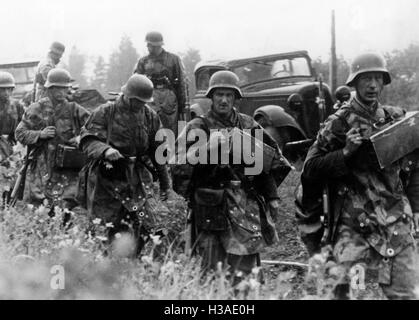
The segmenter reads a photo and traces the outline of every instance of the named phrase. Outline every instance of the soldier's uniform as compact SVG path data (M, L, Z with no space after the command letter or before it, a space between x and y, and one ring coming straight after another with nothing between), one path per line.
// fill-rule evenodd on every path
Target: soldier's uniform
M22 105L18 100L11 98L9 101L5 102L0 101L0 158L0 162L1 161L10 156L13 151L12 146L15 142L15 136L14 132L18 124L21 120L24 112L24 109Z
M158 114L164 127L172 130L177 137L178 126L177 121L179 116L184 110L186 98L186 77L182 61L178 56L164 50L158 56L148 55L140 59L137 64L135 69L135 73L146 75L153 83L154 87L154 91L153 95L154 101L150 105Z
M57 42L53 42L50 48L50 51L45 59L40 62L37 67L34 80L35 100L33 101L37 101L42 98L46 96L46 92L45 83L47 79L48 72L52 69L56 68L57 62L52 55L58 54L57 55L61 56L65 49L63 45Z
M156 150L163 142L154 140L156 133L161 127L161 123L157 114L148 105L135 109L126 103L121 95L116 101L102 105L95 109L82 131L80 146L90 159L86 176L86 188L85 192L87 209L92 218L100 218L106 222L112 222L114 226L110 231L111 241L116 232L126 231L123 224L125 220L137 225L137 229L138 253L142 250L141 236L146 236L155 231L159 224L158 218L146 199L151 199L153 190L142 181L143 164L141 159L145 156L152 160L153 164L157 171L160 182L160 190L168 190L170 186L166 165L157 164L155 154ZM104 154L111 147L118 150L125 158L111 163L105 161ZM152 92L152 83L144 77L150 84L150 92Z
M404 114L401 109L377 104L374 113L367 112L365 107L355 97L334 114L330 116L318 134L317 140L309 151L304 165L303 178L312 181L328 183L332 194L331 199L333 214L335 218L332 243L333 247L333 255L337 263L345 267L347 272L356 264L360 264L366 271L366 283L379 283L388 298L414 298L414 287L418 276L414 261L415 244L412 234L412 204L414 209L418 213L419 181L418 173L410 174L418 169L418 155L412 154L382 170L375 169L372 161L368 161L368 153L358 152L350 159L343 158L342 149L345 145L346 133L352 128L360 128L366 138L376 131L374 124L388 117L396 118ZM319 217L311 216L306 219L306 227L320 224ZM351 280L348 275L343 281L349 283Z
M277 188L289 172L291 168L288 162L282 155L278 146L271 136L264 131L251 117L240 113L231 105L231 112L223 117L216 112L213 104L210 111L202 117L196 118L189 122L178 138L176 171L182 172L182 179L189 181L187 188L179 189L188 200L192 211L192 243L198 254L202 256L204 269L215 269L218 262L226 263L233 271L240 271L246 274L250 273L259 263L259 253L266 245L271 245L277 241L278 236L271 216L278 212L271 212L270 201L278 199ZM256 175L246 175L244 163L234 164L208 163L192 165L184 160L186 155L195 151L190 147L195 146L196 141L187 141L188 135L204 131L208 140L211 130L250 130L254 135L257 129L262 130L264 143L271 147L274 155L271 168ZM230 71L220 71L211 76L207 97L213 99L213 93L217 88L233 90L237 97L242 97L241 91L238 87L238 77ZM182 141L186 141L186 150L182 145ZM212 147L207 144L208 149Z
M87 120L89 113L86 109L75 103L66 101L54 106L49 97L45 97L34 103L29 106L24 115L16 130L16 139L23 144L28 146L33 150L34 162L29 168L27 175L24 195L24 199L32 203L42 203L44 199L48 200L50 205L56 205L66 207L70 209L77 204L76 199L78 176L78 171L76 170L57 167L56 162L57 151L58 145L72 145L71 140L80 134L81 128ZM56 136L48 140L43 140L39 139L41 130L49 126L56 126Z

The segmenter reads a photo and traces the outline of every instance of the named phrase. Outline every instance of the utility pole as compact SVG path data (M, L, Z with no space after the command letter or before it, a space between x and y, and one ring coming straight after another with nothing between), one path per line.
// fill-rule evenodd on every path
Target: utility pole
M332 94L333 94L337 87L337 66L336 49L336 45L335 24L335 14L334 10L332 10L331 19L331 51L330 62L329 71L330 87Z

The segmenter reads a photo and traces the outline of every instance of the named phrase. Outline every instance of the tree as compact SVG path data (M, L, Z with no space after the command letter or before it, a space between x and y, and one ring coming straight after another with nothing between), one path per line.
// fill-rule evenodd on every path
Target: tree
M350 67L342 55L337 58L337 86L345 85L347 79L350 71ZM311 63L316 71L317 75L322 74L323 78L323 79L326 83L330 84L329 73L329 69L330 61L324 62L322 61L320 57L315 60Z
M385 87L382 97L382 102L386 104L394 105L413 110L414 109L419 109L418 103L419 99L419 44L413 44L403 50L396 50L391 53L385 54L388 69L392 78L392 81L390 85Z
M91 82L91 86L96 89L103 94L107 91L106 87L107 77L107 66L102 56L99 56L96 61L93 73L93 77Z
M81 87L86 87L87 85L87 80L84 74L86 61L86 55L80 53L76 46L73 46L70 53L69 58L68 70L75 81Z
M131 39L127 36L122 36L118 49L111 54L109 61L109 66L107 71L107 75L106 88L111 91L120 91L121 87L133 73L134 68L138 60L139 56L136 49L133 45Z
M187 77L189 81L189 94L191 97L195 94L196 90L194 74L194 69L196 65L201 59L200 53L198 49L189 48L186 53L180 53L179 55L181 58L185 68L185 72Z

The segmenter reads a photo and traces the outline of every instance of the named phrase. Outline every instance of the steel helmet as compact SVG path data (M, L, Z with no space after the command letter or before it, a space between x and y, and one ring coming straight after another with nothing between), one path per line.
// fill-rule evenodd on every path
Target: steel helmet
M349 87L347 86L339 86L335 91L335 98L340 102L342 102L349 101L351 97L351 91Z
M145 76L140 74L135 74L130 77L126 83L121 89L124 95L129 98L133 98L147 103L153 101L153 84L151 80Z
M161 33L156 31L150 31L152 32L148 32L145 38L145 41L150 44L156 46L160 46L164 44L163 41L163 37Z
M238 85L239 80L238 76L234 73L230 71L224 70L220 71L218 71L214 73L211 77L209 81L209 87L206 93L206 97L211 98L212 98L213 91L218 88L227 88L232 89L234 90L236 94L236 98L242 98L242 93Z
M8 72L2 71L0 71L0 88L15 88L15 80L12 74Z
M71 87L71 82L74 81L71 77L70 73L67 70L59 68L53 68L55 69L51 69L48 73L46 82L44 86L47 88L55 86L58 87Z
M382 72L383 74L384 85L388 85L391 81L391 77L386 67L386 62L383 56L377 53L364 53L357 56L353 61L351 68L351 72L347 80L346 85L353 87L356 79L360 74L368 72Z
M63 54L65 50L65 46L61 43L56 41L52 43L50 47L50 52L52 52L56 54L61 55Z

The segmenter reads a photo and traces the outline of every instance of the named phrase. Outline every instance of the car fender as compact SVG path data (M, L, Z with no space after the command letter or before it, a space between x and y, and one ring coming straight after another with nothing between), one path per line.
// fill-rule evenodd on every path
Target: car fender
M282 107L275 105L268 105L257 108L252 116L256 120L263 116L265 124L264 127L285 128L291 128L295 132L297 136L302 139L306 139L306 135L302 129L298 124L294 118L289 114Z

